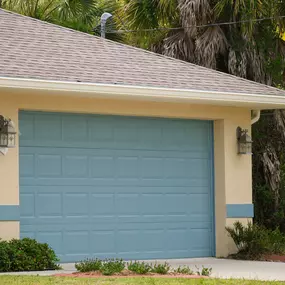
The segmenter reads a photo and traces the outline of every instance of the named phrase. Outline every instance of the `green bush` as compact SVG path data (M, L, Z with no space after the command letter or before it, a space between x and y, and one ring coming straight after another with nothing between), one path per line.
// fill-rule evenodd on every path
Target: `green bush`
M191 268L187 266L180 266L172 272L179 274L192 275L194 274L193 270L191 270Z
M85 272L100 271L102 266L102 262L101 260L96 258L97 259L87 259L78 263L75 264L75 268L80 272Z
M0 272L5 272L12 271L11 268L12 261L9 255L10 250L9 243L6 241L0 241Z
M132 262L128 264L128 270L129 270L138 274L146 274L152 270L150 269L152 269L150 265L144 262L140 262L134 261L136 262Z
M233 257L241 259L257 260L262 258L266 254L285 254L285 236L277 229L274 231L265 228L256 224L249 223L245 226L239 222L235 222L233 227L225 227L230 236L233 240L237 248L238 252Z
M123 271L125 267L125 262L121 259L107 259L104 261L103 262L100 270L103 275L112 275L116 273L119 273Z
M170 265L169 264L165 262L164 264L155 264L152 269L151 272L159 274L163 274L164 275L168 273L170 269Z
M269 253L276 254L285 254L285 236L278 228L274 230L268 230L268 249Z
M7 272L30 271L53 270L61 268L57 264L58 260L59 261L54 252L46 243L38 243L35 239L25 238L21 240L14 239L8 242L6 241L0 241L0 272Z
M196 266L197 270L197 275L202 276L210 276L212 272L212 268L209 268L202 266L202 270L200 271L201 270L197 267Z

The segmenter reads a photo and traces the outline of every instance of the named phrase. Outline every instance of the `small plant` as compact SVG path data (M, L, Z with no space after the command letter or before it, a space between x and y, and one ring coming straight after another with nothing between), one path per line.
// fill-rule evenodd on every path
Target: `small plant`
M246 226L239 222L235 222L233 227L226 227L227 232L233 240L238 250L237 254L232 255L232 257L239 259L260 260L264 255L273 254L285 254L285 236L281 233L279 229L273 231L264 227L260 226L256 224L248 223Z
M80 272L86 272L99 271L101 269L102 265L102 261L99 259L87 259L85 260L75 264L75 268Z
M285 235L281 232L279 228L278 228L274 230L268 230L268 241L269 239L268 245L268 249L270 253L275 254L281 254L281 255L285 254Z
M151 272L164 275L168 273L170 269L170 265L166 262L163 264L155 264L152 269Z
M150 269L152 269L150 265L144 262L140 262L134 261L136 262L132 262L128 264L128 270L129 270L136 273L137 274L146 274L152 270Z
M125 267L125 262L121 259L106 259L106 260L102 262L102 265L100 270L103 275L112 275L116 273L119 273L123 271Z
M193 275L194 273L191 269L190 267L186 266L180 266L172 272L175 272L173 273L182 274L189 275Z
M212 268L209 268L202 266L202 270L200 272L200 270L196 265L197 271L197 275L202 276L210 276L212 272Z

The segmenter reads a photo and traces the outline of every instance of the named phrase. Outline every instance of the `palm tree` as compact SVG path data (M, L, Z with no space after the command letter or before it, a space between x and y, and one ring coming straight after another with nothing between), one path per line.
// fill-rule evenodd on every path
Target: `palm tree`
M127 34L126 39L132 42L136 42L140 46L144 46L148 43L147 47L166 55L199 64L208 67L222 70L239 76L248 78L259 82L272 84L272 74L267 74L268 56L274 61L278 61L280 56L284 59L285 48L283 40L279 36L277 30L284 27L284 20L278 17L285 5L278 1L268 1L252 0L248 1L218 0L120 0L121 6L118 12L127 29L133 30L152 29L158 29L158 31L135 32ZM236 22L244 22L228 25L209 25L209 23ZM266 21L258 22L249 19L272 18ZM168 30L168 28L183 27L180 29ZM280 79L282 74L278 74Z
M9 10L28 16L49 22L55 23L60 25L90 33L93 33L94 28L100 23L100 17L104 12L109 11L111 12L115 10L115 2L100 0L0 0L0 7Z
M284 30L284 21L285 9L284 1L260 0L127 0L119 0L121 5L117 12L123 23L122 29L126 28L133 31L125 33L125 40L132 44L147 48L165 55L226 72L238 76L259 82L279 87L284 87L285 53L285 44L280 35ZM257 219L270 226L280 225L280 219L272 223L272 213L278 213L284 226L285 208L285 202L282 206L282 192L285 187L285 166L283 175L281 169L285 146L285 111L276 110L272 113L266 113L258 124L254 126L253 131L255 143L253 160L254 164L254 188L255 198L262 208L259 213L257 204ZM268 197L260 201L260 188L269 189L271 200L268 213L264 213L264 202ZM232 24L221 24L229 22ZM148 29L157 29L152 31Z

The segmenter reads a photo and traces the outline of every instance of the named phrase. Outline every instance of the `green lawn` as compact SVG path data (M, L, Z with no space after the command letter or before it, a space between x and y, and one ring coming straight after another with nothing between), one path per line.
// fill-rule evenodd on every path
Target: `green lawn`
M232 280L205 279L195 280L178 279L150 278L145 277L143 278L89 278L72 278L50 277L26 276L0 276L0 284L3 285L52 285L56 284L63 285L201 285L199 284L208 285L218 285L222 284L239 285L260 285L264 284L268 285L272 284L273 285L285 284L285 282L264 282L254 281Z

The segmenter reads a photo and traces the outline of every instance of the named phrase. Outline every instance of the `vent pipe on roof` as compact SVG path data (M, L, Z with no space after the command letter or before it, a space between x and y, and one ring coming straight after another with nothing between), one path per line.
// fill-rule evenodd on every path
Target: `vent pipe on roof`
M107 20L113 16L112 14L106 12L102 14L101 19L101 37L104 38L106 37L106 24Z

